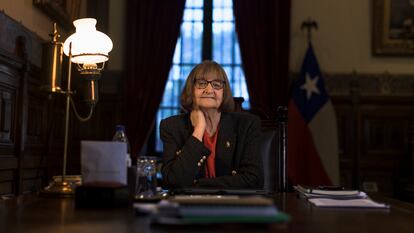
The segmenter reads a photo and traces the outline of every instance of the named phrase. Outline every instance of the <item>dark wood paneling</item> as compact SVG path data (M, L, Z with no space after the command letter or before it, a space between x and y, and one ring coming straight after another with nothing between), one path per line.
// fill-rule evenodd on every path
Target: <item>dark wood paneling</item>
M16 195L41 189L48 183L52 175L62 175L65 108L65 100L64 95L44 93L39 90L44 83L40 65L42 59L41 48L45 42L22 25L0 11L0 54L0 195ZM122 123L121 118L122 101L116 90L111 92L102 94L90 121L82 123L76 119L71 108L67 174L80 174L80 140L111 140L116 124ZM83 84L75 67L73 67L73 86L75 91L77 86ZM79 92L75 97L77 105L81 112L86 109ZM122 72L112 72L108 78L116 76L119 81L122 77ZM62 86L65 90L65 74L63 74ZM105 1L103 9L107 9L108 1ZM120 85L116 82L117 87L112 89L117 89ZM102 82L99 80L102 91Z
M41 65L42 45L41 41L43 40L35 33L34 33L25 27L20 23L8 16L4 11L0 11L0 48L8 53L16 56L21 58L25 52L28 62L38 67L42 66ZM23 64L17 61L13 61L13 66L20 66ZM22 38L24 39L19 41L18 38ZM52 25L49 27L52 28Z
M18 159L15 157L7 157L3 155L1 155L0 158L0 170L13 169L17 169L18 165Z
M350 75L334 76L327 82L332 92L331 97L337 114L340 158L340 167L341 183L348 187L380 192L389 195L394 195L395 191L394 179L398 179L398 175L402 161L411 153L410 142L410 127L414 122L414 97L410 92L399 91L398 87L406 87L398 82L407 84L413 82L413 78L407 77L401 78L396 76L390 92L384 93L381 85L389 85L381 76L375 75L370 76L364 75L358 76L354 74Z
M13 195L14 189L15 191L14 184L14 183L10 181L6 182L0 182L0 193L3 195Z
M18 79L19 75L17 68L19 68L10 66L11 62L8 63L5 58L5 56L2 56L4 60L0 61L0 144L2 145L3 153L6 154L4 149L9 149L8 154L13 154L13 149L15 142L15 116L17 96Z
M10 171L1 171L0 169L0 180L1 184L3 182L8 182L12 180L13 180L13 172L9 170Z
M16 123L18 95L18 91L20 74L18 69L22 66L16 66L19 61L9 54L1 50L0 49L1 54L0 65L0 180L2 180L0 184L0 194L14 194L17 190L18 174L19 164L20 162L16 153Z
M30 181L39 188L41 179L39 175L31 175L27 177L25 173L27 169L36 170L42 169L45 153L45 145L42 119L44 119L44 104L46 100L45 95L39 95L40 77L40 67L41 49L43 41L37 36L18 23L1 12L0 15L0 27L1 35L5 35L6 41L0 40L0 178L1 182L0 194L14 195L33 190L33 186L25 184ZM44 174L43 170L35 173L38 174Z

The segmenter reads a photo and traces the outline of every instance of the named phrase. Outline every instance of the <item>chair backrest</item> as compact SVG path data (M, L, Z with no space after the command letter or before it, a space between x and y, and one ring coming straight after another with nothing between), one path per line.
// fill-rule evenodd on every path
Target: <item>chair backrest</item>
M264 185L263 189L269 193L274 193L277 189L277 185L276 183L278 179L277 176L277 171L276 173L277 168L276 159L277 151L276 147L277 145L276 141L277 133L275 129L267 129L263 128L261 133L260 140L259 138L260 143L259 148L260 146L260 153L262 156L263 163Z
M263 162L264 184L264 190L269 193L280 192L288 192L287 173L287 111L286 107L279 107L276 116L265 119L262 118L261 124L262 130L259 147Z
M257 108L247 111L258 116L261 118L261 124L262 132L260 138L260 152L263 162L264 184L264 190L269 193L280 192L288 192L287 169L287 106L279 106L274 113L270 114L265 111ZM241 106L244 100L242 97L234 97L235 107L235 111L244 111Z

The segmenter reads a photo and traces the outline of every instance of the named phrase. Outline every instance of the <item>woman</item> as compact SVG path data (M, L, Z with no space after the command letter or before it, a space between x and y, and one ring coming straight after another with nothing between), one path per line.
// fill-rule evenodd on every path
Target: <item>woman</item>
M246 113L236 113L232 112L234 105L228 79L224 70L220 65L212 61L205 61L198 65L190 72L181 95L181 105L188 113L170 117L161 121L160 128L160 135L163 142L163 165L162 169L163 181L168 188L177 188L193 186L198 187L233 188L262 188L263 184L262 163L259 152L258 141L260 130L260 122L258 118Z

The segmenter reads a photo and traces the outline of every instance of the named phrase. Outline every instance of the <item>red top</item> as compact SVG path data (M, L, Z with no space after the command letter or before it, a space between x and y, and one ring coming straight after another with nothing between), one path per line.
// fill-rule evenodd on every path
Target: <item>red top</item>
M214 178L216 177L215 170L215 162L216 148L216 144L218 132L218 127L215 133L215 134L210 137L207 132L206 130L204 133L203 138L203 142L206 147L211 151L211 154L208 156L206 164L206 169L205 174L206 172L206 178Z

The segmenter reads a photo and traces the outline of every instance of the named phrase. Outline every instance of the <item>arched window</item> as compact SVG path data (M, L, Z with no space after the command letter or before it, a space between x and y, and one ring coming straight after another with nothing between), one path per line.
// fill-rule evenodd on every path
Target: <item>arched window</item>
M155 124L155 152L162 152L162 143L159 137L159 124L161 120L169 116L178 114L180 110L180 95L187 76L193 67L202 61L207 59L215 61L222 65L228 76L234 97L244 97L243 108L247 109L250 107L249 102L249 98L243 70L242 71L239 46L235 29L232 2L234 0L187 0L184 13L180 36L177 41L173 62L165 89L162 101L159 108Z

